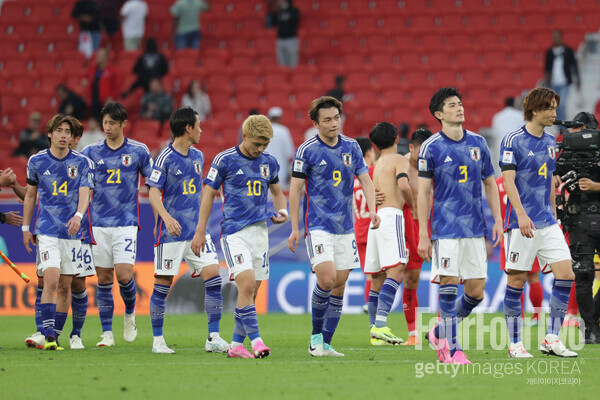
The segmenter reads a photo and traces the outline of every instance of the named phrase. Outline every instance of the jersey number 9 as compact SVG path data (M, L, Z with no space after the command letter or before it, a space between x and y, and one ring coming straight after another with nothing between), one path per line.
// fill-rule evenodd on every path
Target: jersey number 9
M334 186L335 187L336 187L341 183L342 179L341 173L339 170L335 170L334 172L333 170L333 180L335 181Z

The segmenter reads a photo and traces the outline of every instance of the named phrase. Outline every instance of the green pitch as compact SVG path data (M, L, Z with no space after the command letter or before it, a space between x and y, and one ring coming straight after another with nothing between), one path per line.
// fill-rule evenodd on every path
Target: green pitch
M115 348L96 348L95 343L99 341L100 325L97 317L88 317L83 332L84 350L68 350L68 335L72 321L67 321L61 343L65 350L59 353L25 348L24 339L34 331L33 317L0 317L0 387L2 399L144 399L302 399L509 399L589 399L597 396L600 370L600 345L584 347L575 360L543 356L538 350L530 349L535 358L528 361L509 359L505 350L493 350L487 343L482 350L471 349L464 351L477 367L469 369L439 365L434 351L425 346L420 350L404 346L370 347L368 337L368 321L366 315L343 315L332 345L347 356L343 358L311 358L307 351L311 322L310 315L293 316L280 314L258 316L261 335L273 354L264 360L228 359L225 355L205 353L206 319L205 315L166 316L165 337L168 345L177 352L173 355L151 354L152 337L149 317L138 317L138 337L134 343L125 343L122 337L122 316L114 320ZM390 325L395 334L405 338L407 334L403 315L396 313L390 315ZM231 315L224 315L221 334L227 341L231 338L233 319ZM471 348L475 347L477 328L469 329ZM576 328L568 328L567 335L576 335ZM485 315L485 322L489 321L498 315ZM532 341L537 349L537 338Z

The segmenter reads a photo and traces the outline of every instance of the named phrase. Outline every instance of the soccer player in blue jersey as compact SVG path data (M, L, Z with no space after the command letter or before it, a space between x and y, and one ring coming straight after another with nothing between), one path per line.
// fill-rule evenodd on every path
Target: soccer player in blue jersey
M578 353L568 350L558 337L564 318L574 277L569 248L557 223L553 173L556 168L556 143L553 136L544 131L544 128L553 125L560 100L558 93L546 88L536 88L529 92L523 103L526 124L521 128L506 135L501 144L500 164L508 200L505 221L505 241L507 284L504 300L504 309L511 342L509 356L517 358L528 358L532 357L523 346L520 333L521 323L521 307L520 300L527 274L531 270L534 259L538 257L543 272L553 271L555 279L550 299L550 315L546 336L540 347L542 353L562 357L576 357Z
M426 337L437 351L439 360L444 363L463 364L470 363L457 341L457 324L464 318L483 300L485 283L487 275L487 255L485 241L485 225L482 201L482 181L485 188L487 200L494 218L493 233L494 247L500 243L502 230L499 195L494 179L494 172L488 147L484 138L463 128L464 119L464 109L459 91L455 87L440 88L432 97L429 106L430 112L442 125L441 131L433 135L421 145L418 161L419 178L418 193L419 244L418 249L420 256L427 261L432 260L432 282L439 283L441 324L428 332ZM460 280L464 285L464 295L457 299L457 287ZM428 213L431 209L431 240L428 233ZM433 207L430 203L430 194L434 186Z
M252 115L245 120L242 127L242 143L217 155L213 161L205 179L205 186L200 208L200 216L192 244L192 250L198 255L208 249L206 227L217 191L222 187L223 203L223 219L221 223L221 244L229 270L230 279L236 281L238 292L237 305L234 314L234 326L233 337L228 353L228 357L237 358L263 358L269 356L271 351L264 343L260 336L254 300L261 283L269 277L269 253L267 219L271 219L273 223L280 224L288 220L285 196L281 190L278 177L279 166L274 156L267 154L265 150L273 136L273 131L270 121L263 115ZM271 191L276 213L267 210L267 190ZM246 335L251 340L252 354L243 345Z
M48 122L47 127L50 148L30 157L27 166L27 190L24 202L24 210L23 241L28 252L32 252L30 245L37 245L37 271L44 279L44 286L41 296L40 305L43 335L46 339L44 348L48 350L62 349L56 341L57 335L55 322L59 317L59 313L66 315L69 306L68 295L73 276L81 272L81 238L80 227L82 218L87 209L89 201L89 189L93 183L93 162L81 154L70 149L69 145L74 127L72 120L59 113ZM31 219L34 210L36 197L39 201L34 232L30 232L28 223Z
M219 274L218 257L211 237L207 233L205 251L198 256L190 249L199 215L204 159L203 153L193 146L198 144L201 134L199 115L192 109L187 107L174 110L169 122L174 141L159 154L155 161L151 175L146 183L149 188L149 197L153 210L158 216L155 247L155 283L150 306L150 310L154 341L152 349L153 353L175 353L166 344L162 331L167 297L174 278L178 273L183 258L187 261L192 277L201 277L205 284L205 308L208 318L209 336L205 344L205 350L209 352L226 352L229 348L229 344L219 336L219 327L223 305L223 300L221 292L222 280Z
M123 137L123 130L127 123L127 112L121 103L112 102L105 105L101 111L102 124L106 139L86 147L82 152L94 161L96 167L94 192L92 203L93 234L97 243L92 249L98 277L97 302L103 333L97 346L115 346L112 328L114 305L112 290L115 274L120 287L121 296L125 304L124 329L124 340L131 343L137 335L135 316L136 286L133 277L133 269L136 258L137 242L137 233L139 229L138 195L139 175L148 178L152 170L152 161L148 147L144 143Z
M355 140L340 134L342 103L328 95L312 101L309 112L314 127L318 130L318 134L305 142L297 149L293 162L290 192L290 212L292 231L288 240L288 246L294 253L300 239L299 226L300 197L306 183L305 210L306 243L312 271L316 274L317 282L312 295L312 333L308 352L313 356L345 356L331 347L331 341L341 316L345 284L351 270L361 267L353 227L352 204L354 177L359 178L367 203L373 230L379 227L380 219L375 212L375 190L359 146Z

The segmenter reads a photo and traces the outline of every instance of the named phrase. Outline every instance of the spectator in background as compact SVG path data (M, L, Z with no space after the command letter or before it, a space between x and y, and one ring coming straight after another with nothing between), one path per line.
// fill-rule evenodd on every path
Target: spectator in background
M409 147L410 141L408 137L409 131L409 126L406 122L402 122L397 126L398 132L398 142L396 148L399 155L404 155L410 152Z
M580 87L580 78L577 61L573 49L564 45L562 31L555 29L552 33L553 46L547 50L545 60L545 77L551 89L555 91L560 97L560 103L557 110L557 119L563 120L567 119L566 110L567 99L569 94L569 86L575 82L578 91Z
M79 35L79 43L78 47L79 51L85 54L87 59L100 47L101 39L101 33L102 25L100 8L98 3L93 0L80 0L75 3L71 16L79 21L79 26L80 30Z
M114 49L115 47L115 34L119 31L120 25L120 10L125 0L98 0L99 5L100 9L100 13L105 32L108 36L111 45L110 47Z
M100 127L100 124L97 118L93 117L90 117L87 122L87 127L77 145L76 148L77 152L82 150L89 145L105 139L106 137Z
M200 0L178 0L170 7L170 12L174 19L173 24L175 31L175 46L177 50L188 48L192 48L196 49L200 47L201 34L200 19L200 13L209 10L210 6L206 1Z
M268 29L272 29L277 18L278 10L279 12L278 0L266 0L265 3L266 14L265 17L265 28Z
M99 118L100 111L107 102L117 100L120 91L121 81L117 68L109 63L109 57L108 52L105 48L101 48L97 51L95 63L88 68L87 74L82 83L85 86L89 86L90 110L90 116Z
M273 132L273 136L266 150L267 152L275 157L280 167L278 176L279 178L281 188L285 190L289 189L290 181L291 161L294 155L295 147L289 129L280 123L284 111L279 107L271 107L268 111L268 117L271 121Z
M168 120L173 108L173 98L164 91L160 79L155 78L150 81L149 90L143 97L141 101L142 111L142 117L145 119L152 119L160 121L161 125L166 120Z
M278 28L276 46L278 64L281 66L287 66L293 69L298 65L299 43L297 35L300 14L298 9L294 7L292 0L279 0L280 10L276 21Z
M79 120L84 120L86 113L86 103L84 99L69 89L65 84L61 83L56 88L56 94L61 102L58 109L58 113L75 117Z
M29 157L41 150L48 148L48 139L46 133L41 130L41 114L38 112L32 112L29 117L29 127L21 131L19 135L19 145L12 155L15 156L22 156Z
M148 14L148 6L144 0L127 0L119 12L122 18L122 32L124 44L124 49L128 51L135 51L140 49L145 30L145 20Z
M142 87L148 93L150 80L154 78L160 79L168 73L169 68L167 60L165 56L158 52L158 47L155 38L147 38L145 46L145 53L138 58L134 66L133 71L137 76L137 80L133 83L129 89L122 93L122 97L125 98L138 87Z
M500 151L500 143L507 132L511 132L523 126L525 123L523 111L516 108L515 105L515 98L511 97L507 97L505 100L505 107L493 116L492 121L492 135L489 139L488 144L490 148L492 160L492 164L496 170L498 166Z
M345 81L345 77L342 75L337 75L335 78L334 83L335 81L335 86L326 93L326 96L330 96L336 98L338 101L342 102L344 101L345 91L343 87Z
M189 107L193 109L198 115L200 122L206 120L211 111L211 104L209 96L204 88L200 84L199 80L195 79L190 82L190 83L185 94L182 99L182 107Z

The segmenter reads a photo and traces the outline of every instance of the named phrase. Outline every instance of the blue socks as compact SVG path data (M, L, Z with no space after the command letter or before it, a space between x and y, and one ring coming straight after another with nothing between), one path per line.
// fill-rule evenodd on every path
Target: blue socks
M54 330L56 335L55 334L55 338L58 338L61 334L67 318L68 314L69 313L57 312L55 314L55 326Z
M555 279L549 303L550 307L550 312L547 330L547 334L551 334L558 335L563 322L568 305L569 298L573 280L565 280Z
M127 284L123 284L119 283L120 293L125 305L125 311L128 315L135 311L136 297L136 286L133 277Z
M453 356L457 350L461 350L457 342L457 316L456 307L457 285L441 285L439 291L439 296L441 324L435 328L435 333L436 337L441 339L446 337L450 348L451 356Z
M251 341L260 338L256 310L254 304L251 304L240 309L236 307L236 310L239 315L245 331Z
M311 300L312 308L312 320L313 328L312 333L313 335L323 333L323 326L325 315L329 306L331 291L332 290L326 291L320 288L318 284L314 288Z
M97 304L101 323L103 332L108 331L112 331L112 322L114 310L114 302L112 292L112 284L102 285L98 284L97 300Z
M35 314L36 332L44 333L43 332L43 322L40 304L41 302L41 296L43 291L43 287L38 286L36 292L36 297L34 309L35 310Z
M371 326L375 325L375 321L377 312L378 304L378 299L379 293L373 290L370 290L368 294L368 304L367 302L370 324Z
M456 302L456 308L457 312L458 322L459 323L465 318L470 315L473 310L476 306L480 304L483 299L477 299L467 295L465 292Z
M240 316L240 310L236 307L234 311L234 325L232 341L232 345L235 343L243 344L244 340L245 340L246 334L242 320ZM235 347L237 346L232 346Z
M343 302L343 297L340 297L331 295L329 301L329 306L326 313L323 325L323 341L328 344L330 344L333 335L336 329L338 324L341 317Z
M205 309L208 319L208 327L209 335L214 332L218 333L220 329L220 322L222 314L223 304L223 299L221 290L222 284L222 280L221 276L216 276L205 281Z
M40 307L42 319L42 329L41 333L47 338L51 336L55 338L55 331L54 333L55 324L56 308L56 304L52 303L41 303Z
M154 289L151 297L150 304L150 309L151 323L154 337L163 336L164 315L166 307L166 299L170 291L170 287L165 285L154 284Z
M375 327L378 328L385 327L387 324L387 318L390 311L392 307L395 297L397 291L399 287L399 283L393 279L389 278L386 278L383 284L379 293L376 317L375 320Z
M511 343L517 343L521 341L521 296L524 288L515 288L507 285L506 288L504 300L504 311L510 339Z
M84 288L84 291L79 293L72 293L72 303L71 301L73 327L70 336L71 337L75 335L81 337L81 330L84 324L86 317L88 306L88 299L87 292Z

